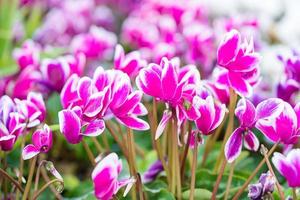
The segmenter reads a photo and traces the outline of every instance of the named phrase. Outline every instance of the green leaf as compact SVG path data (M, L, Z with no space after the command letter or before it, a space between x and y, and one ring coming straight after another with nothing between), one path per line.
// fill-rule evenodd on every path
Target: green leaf
M60 95L57 93L53 93L49 98L47 102L46 103L47 111L47 115L48 121L49 121L53 124L57 124L58 122L58 113L62 108L60 100Z
M210 200L212 195L212 192L206 189L199 188L195 188L194 195L194 199L201 200ZM182 197L184 199L189 199L190 194L190 190L186 190L188 191L183 192Z
M155 181L144 185L144 189L148 198L148 199L165 200L175 200L175 198L167 189L167 184L161 180L157 180Z

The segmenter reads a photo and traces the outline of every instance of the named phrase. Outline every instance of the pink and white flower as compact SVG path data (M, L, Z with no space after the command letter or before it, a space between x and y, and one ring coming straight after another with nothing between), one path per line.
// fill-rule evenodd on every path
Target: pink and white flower
M117 194L117 193L121 187L127 186L126 188L123 196L124 196L128 193L132 186L135 182L135 178L127 178L122 180L118 180L118 177L122 170L122 162L115 153L111 153L105 157L99 162L95 168L92 173L92 178L94 186L94 193L97 199L105 200L109 200L113 198L113 195Z
M32 144L25 146L22 152L22 158L25 160L30 159L32 158L40 153L46 153L51 149L52 145L52 132L49 127L49 126L45 124L43 128L44 129L39 129L34 132L32 136Z
M275 152L273 156L272 161L274 165L281 175L284 176L287 181L289 186L295 188L300 187L300 149L292 149L285 157L282 153Z
M135 77L142 68L146 66L147 63L146 60L142 59L140 54L139 51L133 51L125 55L124 50L122 46L118 44L115 49L114 62L114 68L118 70L120 70L127 74L130 77Z
M252 86L253 86L258 82L259 78L259 67L258 69L259 55L254 52L253 42L251 39L249 43L245 40L242 44L240 33L236 30L232 30L227 33L219 46L217 53L217 59L218 64L222 69L219 74L217 83L221 84L226 85L231 87L239 94L247 97L252 95L253 90Z
M34 42L30 40L28 40L24 42L21 48L18 48L13 51L13 56L14 58L17 62L19 66L20 70L22 70L29 66L31 66L35 68L37 68L39 64L39 58L40 50Z

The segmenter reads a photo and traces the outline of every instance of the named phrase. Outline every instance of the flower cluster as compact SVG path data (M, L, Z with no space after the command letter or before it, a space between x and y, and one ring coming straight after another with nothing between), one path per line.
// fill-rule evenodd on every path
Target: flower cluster
M101 67L98 67L94 73L93 78L85 77L80 78L76 75L72 75L63 88L61 94L61 100L64 110L59 112L60 129L68 141L73 144L80 142L83 136L98 136L105 130L105 124L104 120L114 117L122 124L130 128L138 130L145 130L149 129L149 125L144 121L137 117L147 114L147 110L141 102L142 94L140 91L133 91L128 75L118 70L105 70Z

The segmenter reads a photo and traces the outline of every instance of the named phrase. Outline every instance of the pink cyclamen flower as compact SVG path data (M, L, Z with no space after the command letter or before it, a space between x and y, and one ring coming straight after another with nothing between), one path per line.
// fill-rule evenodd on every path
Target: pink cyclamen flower
M112 53L113 51L113 47L116 45L117 41L116 35L113 33L105 30L105 29L94 26L93 25L90 29L89 33L86 33L80 34L74 37L71 43L71 49L76 53L82 52L88 58L96 59L97 58L107 59Z
M34 42L30 40L28 40L24 42L21 48L18 48L13 51L13 56L15 60L16 60L20 68L20 70L22 70L29 66L37 67L39 64L39 56L40 50Z
M111 153L108 155L99 162L95 168L92 173L92 178L94 186L94 193L97 198L98 199L105 200L109 200L113 198L113 195L117 194L120 188L121 188L127 185L126 189L123 196L127 196L126 195L134 183L136 179L130 178L125 179L118 181L118 177L122 170L122 162L115 153Z
M285 156L280 153L275 152L272 158L272 161L274 165L281 175L285 177L287 181L289 186L295 188L300 187L300 149L293 149L286 155L288 156Z
M222 69L220 73L218 82L227 85L231 87L238 93L243 96L247 97L252 95L252 86L258 82L259 78L259 70L258 66L259 56L258 54L254 52L253 41L251 39L249 43L246 41L242 43L240 34L237 30L232 30L227 33L219 46L217 53L217 59L218 64Z
M300 102L293 108L290 104L279 99L275 99L280 103L279 108L274 115L266 119L259 119L256 126L267 138L273 142L280 142L287 145L290 144L295 144L300 136L299 128L300 126ZM261 113L270 112L270 111L263 109L258 112ZM258 105L262 104L266 104L264 101ZM268 106L269 105L263 105Z
M153 97L168 104L168 107L175 109L177 113L172 113L177 115L180 115L180 110L179 105L183 103L184 98L190 98L195 91L195 86L200 80L200 75L196 67L192 65L188 65L184 67L180 68L178 63L176 63L176 59L169 60L166 58L162 58L160 65L152 63L147 66L147 67L142 69L136 79L136 83L139 89L143 91L144 93ZM172 115L169 110L165 111L160 123L156 132L156 139L162 134L165 127ZM178 123L183 120L178 119Z
M135 51L131 52L126 55L125 56L124 50L122 46L118 44L115 49L114 64L114 68L122 71L128 75L130 77L135 77L142 68L146 66L146 60L145 60L141 58L141 54L137 51Z
M5 95L0 98L0 149L3 151L9 151L13 149L13 145L14 145L18 137L22 132L24 130L25 126L26 125L21 122L21 118L22 116L17 112L16 106L10 97Z
M24 123L25 123L27 128L30 128L34 127L38 125L44 121L46 116L46 107L42 96L40 93L30 92L27 97L27 99L23 100L15 99L18 111L22 116L22 119Z
M228 162L230 163L234 161L240 154L242 149L243 143L246 148L252 151L257 151L259 147L259 141L258 139L252 131L251 129L255 126L257 118L256 115L256 111L255 106L248 100L243 98L241 99L240 99L235 110L235 114L239 120L240 124L240 125L232 134L227 141L225 147L225 156Z
M25 160L30 159L39 154L40 153L46 153L51 149L52 145L52 132L48 125L45 124L43 128L44 129L39 129L34 132L32 136L32 144L25 146L22 152L22 158Z

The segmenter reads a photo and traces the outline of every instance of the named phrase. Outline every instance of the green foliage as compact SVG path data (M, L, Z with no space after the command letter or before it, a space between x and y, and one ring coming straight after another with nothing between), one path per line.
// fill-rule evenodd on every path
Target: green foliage
M201 200L210 200L212 195L212 192L206 189L199 188L195 188L194 197L194 199ZM186 190L188 191L183 192L182 197L184 200L188 200L190 195L190 190Z
M160 180L155 180L155 181L144 185L144 189L148 198L148 199L165 200L175 200L175 198L168 190L168 186L164 181Z

